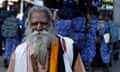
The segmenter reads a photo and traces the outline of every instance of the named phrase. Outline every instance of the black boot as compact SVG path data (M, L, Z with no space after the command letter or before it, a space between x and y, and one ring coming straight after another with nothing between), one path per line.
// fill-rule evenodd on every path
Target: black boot
M8 68L8 60L5 59L4 62L4 67L7 68Z
M91 65L86 65L85 67L86 71L90 72L94 72L94 70Z
M111 72L109 65L110 64L104 64L103 72Z
M119 60L119 52L116 52L113 56L113 58L115 61Z

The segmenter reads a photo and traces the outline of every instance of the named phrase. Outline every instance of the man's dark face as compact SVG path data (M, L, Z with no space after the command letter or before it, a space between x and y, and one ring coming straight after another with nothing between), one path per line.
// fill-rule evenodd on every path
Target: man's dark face
M109 16L105 16L104 19L106 22L109 20Z
M47 17L45 13L43 12L34 12L31 17L30 24L32 25L30 25L33 31L36 31L47 30L49 26Z

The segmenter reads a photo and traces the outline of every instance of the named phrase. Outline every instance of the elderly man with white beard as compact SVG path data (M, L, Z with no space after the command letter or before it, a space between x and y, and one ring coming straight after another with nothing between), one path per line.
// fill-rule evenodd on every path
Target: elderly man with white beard
M77 48L73 47L75 46L73 40L69 38L60 36L60 35L55 34L53 22L51 13L49 9L45 7L34 6L29 10L28 17L26 21L26 26L25 37L23 43L20 44L16 49L11 56L11 57L8 70L6 71L9 72L85 72L85 70L82 61L80 57L80 55L77 49Z

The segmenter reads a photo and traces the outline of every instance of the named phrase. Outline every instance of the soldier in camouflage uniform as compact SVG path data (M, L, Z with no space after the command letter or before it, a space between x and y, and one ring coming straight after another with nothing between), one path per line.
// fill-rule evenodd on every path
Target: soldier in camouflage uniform
M15 49L19 42L18 39L18 35L17 37L18 33L17 32L18 28L18 24L16 16L17 14L16 10L15 10L13 7L10 11L11 16L7 18L6 19L3 24L2 27L2 35L5 39L5 46L4 44L5 48L4 59L5 67L8 67L8 62L11 54Z
M1 35L1 28L4 21L8 16L9 18L9 12L7 10L7 1L5 1L5 3L4 1L2 5L4 6L1 8L0 9L0 55L1 55L3 51L2 48L2 46L3 48L2 43L4 39Z

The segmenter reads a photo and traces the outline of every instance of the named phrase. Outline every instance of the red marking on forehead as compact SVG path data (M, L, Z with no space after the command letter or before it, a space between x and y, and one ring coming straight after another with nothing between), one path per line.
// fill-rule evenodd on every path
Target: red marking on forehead
M37 19L40 20L42 18L39 16L37 16Z
M32 18L34 18L38 20L42 19L41 18L41 14L38 12L36 12L32 14Z

